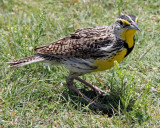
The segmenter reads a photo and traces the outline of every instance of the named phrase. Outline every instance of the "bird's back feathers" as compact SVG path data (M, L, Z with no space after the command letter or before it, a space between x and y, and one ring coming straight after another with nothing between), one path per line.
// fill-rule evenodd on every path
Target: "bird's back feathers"
M54 42L48 45L40 47L35 49L35 53L36 52L40 54L45 54L55 56L53 55L59 56L68 57L72 57L85 58L83 59L90 58L96 58L101 56L103 52L101 49L102 47L106 47L112 45L116 42L116 38L112 32L112 31L111 27L110 27L106 26L108 27L103 27L89 28L79 29L69 36Z

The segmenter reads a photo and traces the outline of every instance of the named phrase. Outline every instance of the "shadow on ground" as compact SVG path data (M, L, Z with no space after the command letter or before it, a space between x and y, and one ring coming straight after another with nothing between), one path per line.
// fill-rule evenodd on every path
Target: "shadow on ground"
M104 95L98 95L95 91L89 90L91 91L88 91L84 89L80 89L82 93L83 93L88 97L103 107L99 108L97 108L91 105L90 106L88 102L86 102L84 98L79 95L78 95L71 90L67 91L66 90L63 94L63 96L67 98L67 95L69 95L73 101L77 103L80 102L81 102L82 106L84 106L89 105L89 108L95 112L101 112L103 114L108 114L109 118L110 117L114 114L114 115L117 114L118 116L119 110L122 111L124 110L123 103L122 105L121 99L122 95L120 93L116 92L110 92L109 94L102 96ZM134 101L132 100L131 99L128 106L125 110L125 111L129 111L128 112L132 110L132 106L134 105Z

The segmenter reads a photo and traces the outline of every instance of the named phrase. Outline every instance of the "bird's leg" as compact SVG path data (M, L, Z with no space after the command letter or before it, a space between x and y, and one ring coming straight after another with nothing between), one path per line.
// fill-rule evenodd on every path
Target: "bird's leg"
M75 92L80 95L85 99L86 99L87 102L91 103L91 105L97 108L102 109L101 105L97 103L91 99L89 98L79 90L73 85L73 83L74 77L70 76L69 76L66 81L69 88L71 89Z
M96 91L100 94L105 94L106 92L95 86L85 81L78 77L75 77L75 79L86 85Z

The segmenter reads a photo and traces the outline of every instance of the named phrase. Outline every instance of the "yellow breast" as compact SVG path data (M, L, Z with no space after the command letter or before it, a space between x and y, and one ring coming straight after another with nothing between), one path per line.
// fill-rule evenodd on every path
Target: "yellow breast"
M119 63L122 61L127 53L127 49L122 50L124 51L118 52L117 52L115 56L111 58L108 59L107 57L105 61L104 57L102 61L102 59L98 59L94 62L93 66L99 67L96 69L91 71L91 72L102 71L110 68L114 66L114 61L117 61ZM123 40L125 40L128 45L129 49L130 48L134 46L134 40L133 40L136 30L124 30L124 31L121 36Z
M119 52L113 57L105 60L100 60L102 59L95 61L93 65L99 68L96 69L91 71L92 72L102 71L110 68L114 66L114 61L117 61L119 63L123 60L127 52L127 51L125 48L123 51Z

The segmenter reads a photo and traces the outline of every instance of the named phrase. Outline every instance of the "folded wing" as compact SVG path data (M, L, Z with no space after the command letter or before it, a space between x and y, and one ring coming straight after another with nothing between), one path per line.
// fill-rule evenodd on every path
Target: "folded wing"
M45 54L55 56L71 57L88 58L93 58L102 57L104 56L104 52L103 48L110 47L114 44L116 40L114 36L111 31L111 28L107 27L97 27L95 28L91 28L77 29L74 33L69 36L54 42L48 45L40 47L35 49L36 52L40 54Z

